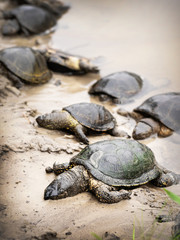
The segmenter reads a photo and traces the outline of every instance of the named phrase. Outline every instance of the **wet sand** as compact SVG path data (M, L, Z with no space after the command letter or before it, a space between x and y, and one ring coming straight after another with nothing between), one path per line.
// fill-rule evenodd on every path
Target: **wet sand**
M85 146L76 141L73 135L59 131L52 131L38 127L35 121L36 116L63 107L72 103L77 103L83 101L99 103L98 98L90 97L87 92L89 88L100 75L95 74L88 74L84 76L66 76L55 73L49 83L39 86L25 86L20 91L14 88L6 78L1 77L0 119L1 133L0 140L1 156L0 165L0 239L4 240L45 239L42 235L48 232L57 232L57 237L50 236L46 239L89 240L96 239L90 234L94 232L105 239L113 234L121 239L127 240L132 239L133 225L135 225L135 239L170 239L173 222L155 223L155 217L160 214L175 215L180 207L168 198L162 189L154 187L150 184L133 189L131 199L114 204L100 204L91 193L85 192L73 197L55 201L43 201L43 194L45 187L56 177L52 174L48 175L45 172L45 167L50 166L56 161L62 162L67 161ZM180 57L180 31L179 27L180 17L179 13L180 7L180 1L156 0L146 1L141 0L127 1L114 0L110 1L93 1L73 0L68 2L72 6L68 13L59 20L55 32L47 35L35 36L29 38L21 37L7 38L0 36L0 49L12 46L35 46L40 49L48 46L91 58L99 65L101 77L114 72L126 70L142 75L145 83L142 92L135 98L134 102L125 105L121 107L131 110L149 96L169 91L180 91L180 71L179 67ZM180 173L179 156L180 152L179 148L180 138L175 132L171 137L160 139L155 136L142 142L148 145L153 151L159 163L170 170ZM120 105L115 105L107 102L102 104L108 108L116 118L119 126L131 134L135 121L121 117L116 112ZM90 144L100 140L114 138L107 134L89 136ZM180 194L180 184L167 188L177 194ZM0 7L6 7L6 1L1 1ZM54 85L58 80L62 81L60 86Z

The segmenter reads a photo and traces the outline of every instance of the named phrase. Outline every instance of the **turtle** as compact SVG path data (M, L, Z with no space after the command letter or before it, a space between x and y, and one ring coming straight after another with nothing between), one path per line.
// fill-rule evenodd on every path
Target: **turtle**
M50 12L46 10L36 6L33 6L26 4L17 7L11 10L5 11L3 13L3 18L8 20L3 24L3 25L1 30L3 35L14 35L20 32L23 32L27 37L31 34L38 34L44 32L49 29L56 25L57 20L55 16Z
M123 72L116 72L104 77L97 81L90 87L89 92L89 93L94 95L98 95L101 101L112 100L113 103L120 104L127 103L131 97L132 97L138 93L141 89L143 84L143 82L142 78L138 75L137 74L125 71L121 71Z
M70 54L56 49L48 48L40 51L45 55L49 69L50 69L55 72L58 72L63 73L67 75L77 75L84 74L90 72L94 73L98 73L99 71L98 67L92 64L90 60L90 59L83 57L75 55Z
M147 99L139 106L132 111L134 112L128 112L119 108L118 113L122 115L129 116L135 119L137 123L133 131L132 135L134 139L139 140L147 138L156 133L161 137L167 137L173 134L173 131L180 131L180 92L166 92L168 93L163 93L155 95Z
M65 4L62 2L58 0L16 0L18 4L28 4L37 6L49 11L50 12L54 15L59 18L60 17L69 10L70 6L71 5Z
M19 89L23 84L22 80L23 81L27 83L31 83L35 84L44 83L48 81L52 76L52 72L48 69L45 57L39 52L32 49L33 48L25 47L10 47L12 48L7 48L0 51L0 72L2 75L6 75L9 79L13 81L15 86Z
M36 119L37 123L42 127L49 129L64 129L69 130L74 133L79 140L86 144L90 143L86 136L86 131L91 130L98 132L107 132L115 136L120 136L129 137L124 131L119 130L116 124L116 121L112 114L103 106L98 104L93 103L81 102L64 107L62 110L55 110L50 113L39 116Z
M166 187L180 182L180 174L174 173L159 166L151 149L147 146L133 139L117 139L113 140L109 140L99 141L87 146L83 149L76 156L72 157L69 163L54 163L53 168L49 167L45 168L47 173L53 172L58 175L46 188L44 192L44 200L53 199L60 199L72 196L85 191L89 191L93 193L100 202L107 203L115 203L121 201L121 200L130 198L132 188L145 184L149 182L159 187Z

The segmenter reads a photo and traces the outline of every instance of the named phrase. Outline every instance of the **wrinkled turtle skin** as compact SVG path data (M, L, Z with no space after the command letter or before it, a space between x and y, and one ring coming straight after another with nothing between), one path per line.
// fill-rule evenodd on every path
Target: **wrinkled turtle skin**
M69 130L74 133L79 140L88 145L89 141L85 134L88 130L92 130L98 132L103 132L107 131L109 133L113 135L120 136L126 136L126 133L119 131L116 126L116 121L112 114L103 106L93 103L86 103L82 102L84 103L79 103L68 106L63 108L62 111L53 111L49 114L45 114L36 118L37 123L42 127L50 129L64 129Z
M133 112L128 114L131 116L135 118L138 122L133 132L133 138L136 139L142 139L146 138L155 133L158 133L159 136L164 137L170 136L173 132L174 131L179 131L180 129L180 93L178 92L168 92L170 93L165 93L156 95L149 98L142 103L139 107L135 108ZM119 113L121 114L121 110Z
M89 91L90 94L99 95L100 99L102 101L110 99L115 103L125 103L129 101L129 98L133 97L135 95L140 91L142 87L143 81L141 77L136 74L124 71L125 72L118 72L114 73L102 78L95 83L96 84L93 84Z
M49 11L54 15L59 18L60 17L69 10L70 6L58 0L16 0L18 4L28 4L37 6Z
M27 36L31 34L38 34L44 32L49 29L56 25L56 17L48 11L39 7L35 6L27 5L22 5L9 11L6 11L2 14L4 15L4 19L10 19L4 23L2 27L2 34L5 35L13 35L19 33L17 32L22 32Z
M7 76L9 78L14 82L16 87L21 87L22 85L22 81L29 83L38 84L47 82L52 76L52 74L47 67L46 61L44 56L40 53L39 52L27 47L14 47L10 48L7 48L0 51L0 73Z
M48 67L53 71L63 73L67 75L78 75L85 74L89 72L96 73L100 72L99 71L98 67L92 64L90 59L84 57L78 56L63 52L64 51L57 50L50 48L47 49L43 51L43 52L47 60Z
M131 191L122 189L124 188L128 189L128 187L137 186L144 184L151 181L155 185L161 187L169 186L180 182L180 175L176 174L164 169L162 169L158 166L153 153L147 146L134 140L126 139L117 139L115 140L106 140L97 142L86 147L78 154L71 159L69 164L54 164L53 169L47 168L46 172L50 172L54 171L59 176L45 189L44 198L45 200L50 199L58 199L73 196L81 192L89 190L95 195L100 202L111 203L122 201L120 200L130 198Z

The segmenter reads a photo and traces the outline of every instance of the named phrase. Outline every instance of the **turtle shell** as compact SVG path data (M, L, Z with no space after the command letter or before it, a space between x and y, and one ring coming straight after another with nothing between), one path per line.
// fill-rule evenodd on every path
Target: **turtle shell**
M99 80L90 88L89 93L96 94L101 93L109 95L110 97L118 99L121 103L126 102L128 98L133 96L138 93L141 89L142 87L143 81L140 76L136 75L136 74L124 71L125 72L119 72L111 74Z
M62 109L70 113L72 117L76 119L80 124L86 127L96 131L106 131L114 128L116 123L115 119L109 111L103 106L93 103L77 103L79 104L74 104L66 107Z
M77 155L71 159L71 164L82 165L91 173L93 177L109 185L116 186L134 186L144 184L158 177L160 173L160 169L158 167L153 153L150 148L142 144L137 141L128 139L119 139L115 140L108 140L97 142L86 147Z
M11 14L17 19L20 25L32 33L36 34L39 33L43 32L52 27L56 24L56 19L53 14L41 8L36 6L26 5L22 5L18 7L12 10L11 9Z
M139 112L145 115L153 118L159 121L169 128L175 131L176 131L180 130L180 93L176 92L169 92L171 93L166 93L153 96L149 98L133 111Z
M40 53L39 52L27 47L13 47L11 48L7 48L0 51L0 61L4 64L7 69L20 78L28 82L35 83L40 83L47 82L52 76L52 74L47 67L46 61L44 56Z

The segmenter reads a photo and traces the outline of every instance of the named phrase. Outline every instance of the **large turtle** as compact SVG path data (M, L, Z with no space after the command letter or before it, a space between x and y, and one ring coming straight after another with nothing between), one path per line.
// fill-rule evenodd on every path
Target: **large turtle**
M17 32L22 32L27 36L31 34L38 34L43 32L51 28L56 25L56 17L50 12L46 10L36 6L26 5L22 5L20 6L15 8L11 10L3 12L3 18L6 19L10 19L6 21L5 22L2 27L2 34L5 35L13 35L19 33Z
M15 0L20 4L28 4L37 6L47 10L53 13L53 15L58 16L56 17L61 17L63 14L67 12L67 11L70 7L69 5L65 4L62 2L58 0Z
M118 72L114 73L102 78L92 85L89 91L90 94L94 94L99 96L100 100L104 101L110 99L115 103L124 103L128 102L129 99L140 91L142 87L143 81L139 75L132 73L124 71L125 72Z
M91 60L87 58L75 55L70 54L62 51L50 48L48 48L46 49L41 51L45 56L47 60L48 67L53 71L63 73L68 75L79 74L84 74L89 72L96 73L99 71L98 67L92 64Z
M92 130L98 132L107 132L113 135L118 136L128 136L124 131L120 131L116 125L116 121L112 114L103 106L93 103L87 103L83 102L64 107L61 111L55 110L48 114L41 115L36 118L37 123L42 127L50 129L64 129L69 130L74 133L79 140L88 145L89 141L85 134L86 134L87 130Z
M180 130L180 92L169 92L167 93L159 94L151 97L144 101L139 107L135 108L133 112L129 112L119 109L118 113L122 115L130 116L137 120L137 123L133 131L133 138L138 140L139 139L144 139L156 133L161 137L166 137L171 135L175 131Z
M164 187L179 183L180 179L180 175L159 167L155 159L153 152L146 145L142 144L137 141L128 139L117 139L115 140L106 140L97 142L86 147L77 155L72 158L69 164L54 164L53 169L49 167L45 171L49 173L53 171L57 174L61 174L45 189L44 198L45 200L50 199L59 199L69 197L88 190L94 193L97 198L100 202L110 203L114 203L130 197L130 193L127 188L144 184L151 181L155 186ZM123 189L125 186L126 190Z
M36 83L34 84L44 83L48 81L52 76L52 74L47 67L47 65L45 57L39 52L27 47L10 47L12 48L7 48L0 51L0 73L7 76L10 79L14 82L15 86L19 88L20 87L22 86L22 81L24 81L28 83Z

